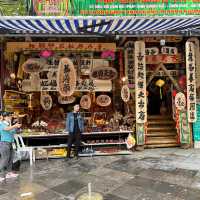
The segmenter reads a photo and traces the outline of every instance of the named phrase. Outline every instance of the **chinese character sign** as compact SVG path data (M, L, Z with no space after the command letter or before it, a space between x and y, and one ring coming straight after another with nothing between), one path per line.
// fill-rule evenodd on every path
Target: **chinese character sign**
M139 123L145 123L147 119L147 115L146 90L146 71L145 52L145 43L142 41L136 41L135 44L135 86L136 104L136 122Z
M186 42L186 66L187 84L187 103L188 121L191 122L195 122L196 120L196 87L195 70L195 50L194 43L190 42Z
M76 72L73 64L71 60L67 58L64 58L60 59L58 70L57 79L58 89L59 93L63 96L71 96L75 90L76 86Z
M128 81L128 86L130 89L134 88L134 73L135 75L134 66L134 42L130 41L128 41L125 45L125 49L126 47L124 54L125 52L125 76L127 77Z

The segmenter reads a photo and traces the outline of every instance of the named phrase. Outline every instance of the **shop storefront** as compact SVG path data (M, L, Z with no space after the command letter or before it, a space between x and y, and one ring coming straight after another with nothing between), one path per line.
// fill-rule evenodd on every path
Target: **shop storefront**
M83 152L96 155L119 154L127 154L132 152L127 150L127 138L130 133L134 135L136 139L137 149L160 147L173 147L178 146L191 147L192 143L193 123L196 127L193 129L198 130L198 109L195 104L198 100L199 52L199 38L189 37L189 34L196 35L193 27L197 26L200 20L196 18L146 18L118 17L26 17L4 17L0 20L1 26L10 30L9 37L4 37L2 52L4 56L4 80L3 84L4 88L3 105L5 109L26 116L22 118L24 126L22 132L24 138L29 145L60 145L67 141L67 134L64 130L66 113L70 111L75 103L80 103L85 121L85 131L83 135ZM56 147L57 150L51 150L50 154L65 155L65 151ZM22 34L26 34L26 42ZM10 36L19 36L14 39Z

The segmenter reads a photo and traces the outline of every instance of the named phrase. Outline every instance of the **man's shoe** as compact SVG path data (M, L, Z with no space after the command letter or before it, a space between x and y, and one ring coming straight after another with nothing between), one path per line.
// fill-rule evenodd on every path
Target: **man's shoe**
M13 178L17 178L19 175L12 172L11 172L7 174L6 175L6 179Z
M79 160L80 158L81 157L77 156L76 155L75 160Z
M0 182L3 182L5 179L6 178L0 177Z
M68 157L63 160L67 162L72 160L72 158L70 157Z

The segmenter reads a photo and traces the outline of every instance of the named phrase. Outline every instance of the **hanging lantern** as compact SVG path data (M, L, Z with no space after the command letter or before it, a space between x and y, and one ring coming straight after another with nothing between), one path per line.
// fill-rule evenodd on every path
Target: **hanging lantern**
M162 92L161 88L164 86L165 82L164 80L160 79L156 81L156 87L157 85L160 89L160 97L162 100Z

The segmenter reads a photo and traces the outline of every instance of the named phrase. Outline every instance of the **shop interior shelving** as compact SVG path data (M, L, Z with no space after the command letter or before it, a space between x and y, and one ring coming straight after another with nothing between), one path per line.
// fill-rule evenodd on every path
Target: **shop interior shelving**
M132 132L133 131L112 131L110 132L100 132L82 133L82 149L87 149L87 151L81 153L80 156L94 156L113 155L120 155L129 154L133 153L127 150L125 141L128 136L128 134ZM68 133L64 132L62 133L42 135L24 135L23 137L27 145L40 147L45 149L45 147L49 149L52 147L52 149L55 148L66 148ZM48 156L48 158L57 158L60 156ZM111 149L107 151L106 153L106 149ZM113 153L112 150L113 149L114 149Z

